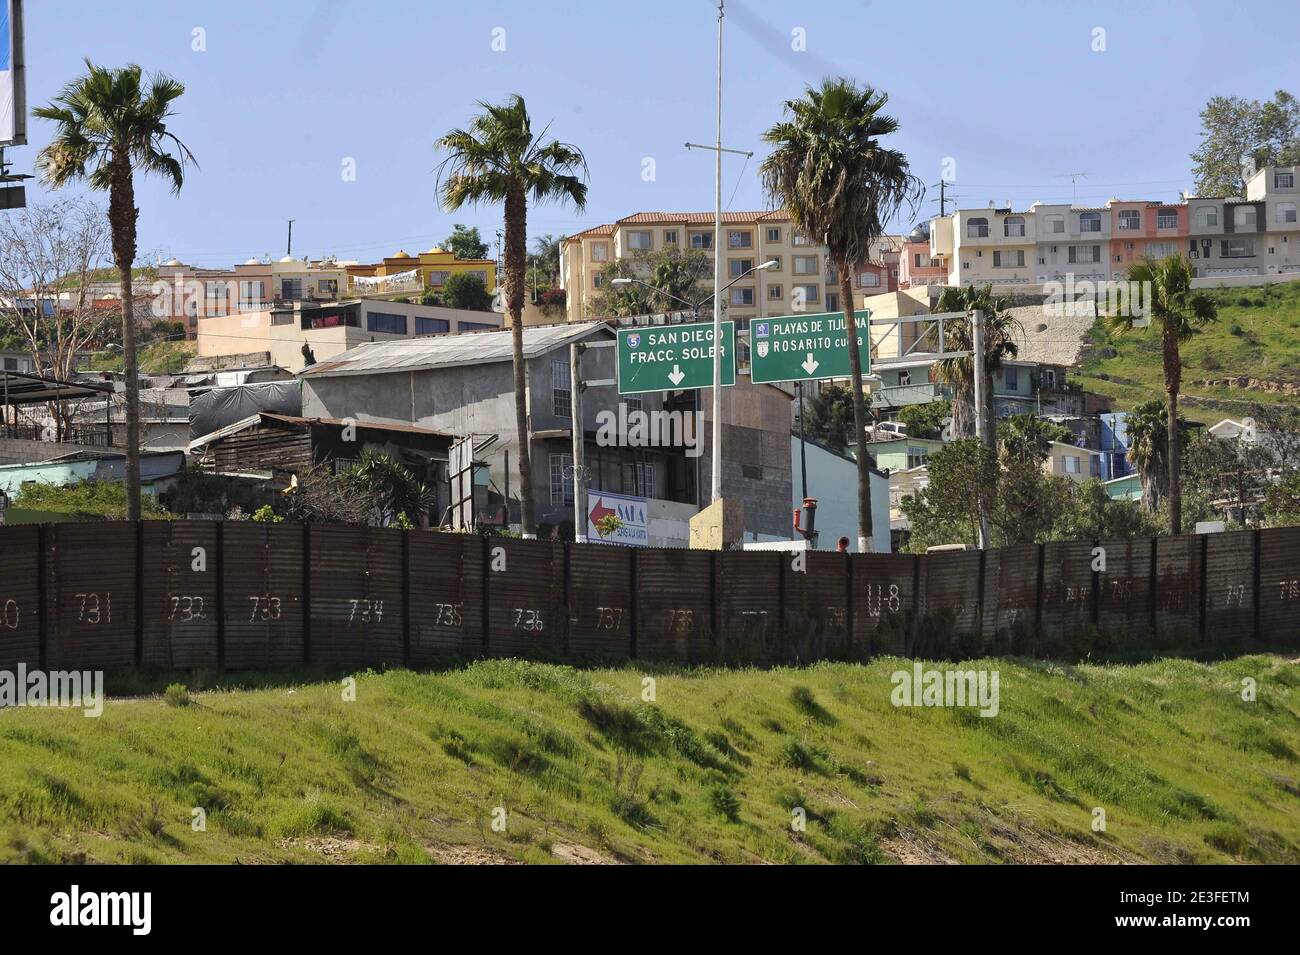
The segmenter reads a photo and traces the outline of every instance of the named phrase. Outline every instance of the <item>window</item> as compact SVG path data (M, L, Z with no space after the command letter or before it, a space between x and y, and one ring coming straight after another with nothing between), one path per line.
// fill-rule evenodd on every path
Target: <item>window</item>
M923 447L909 446L907 450L907 468L910 469L926 465L928 464L928 450Z
M826 296L826 303L827 311L839 311L839 298L838 293L834 293L828 292Z
M993 266L996 268L1010 268L1023 267L1025 263L1024 250L995 250L993 254Z
M281 298L288 300L297 300L302 298L302 279L281 279Z
M1061 459L1063 466L1064 473L1071 474L1078 474L1081 472L1080 463L1080 457L1071 455L1066 456Z
M734 279L738 278L754 268L752 259L731 259L728 261L729 277Z
M870 271L860 272L857 278L857 283L859 287L879 287L880 283L880 277L876 272Z
M638 396L627 396L620 399L629 411L641 411L643 407L642 399Z
M923 267L923 261L924 257L923 253L914 253L913 259L915 268L919 268Z
M1140 230L1140 212L1136 210L1125 210L1118 213L1118 229L1121 231Z
M564 504L572 506L574 499L572 454L550 453L549 458L550 490L551 502L554 505Z
M1274 187L1289 189L1294 187L1294 177L1292 172L1275 172L1274 177Z
M416 335L423 335L445 333L450 332L450 324L449 320L421 317L415 317L415 331Z
M407 321L406 316L394 313L368 312L366 318L368 331L403 335L407 334Z
M1018 367L1009 365L1003 367L1003 375L1005 388L1010 391L1014 391L1018 390Z
M713 234L710 232L691 232L689 236L690 247L696 249L712 249L713 245Z
M1146 247L1145 253L1147 257L1155 259L1162 259L1174 254L1174 243L1148 243Z
M766 241L770 243L781 243L781 229L778 227L768 227L766 230Z
M1101 217L1100 213L1094 212L1086 212L1079 215L1080 233L1101 232Z
M432 287L439 287L445 284L451 273L445 270L439 270L428 272L428 284Z
M500 330L500 326L494 324L466 321L457 321L457 332L492 330Z
M604 277L603 273L597 272L592 276L593 288L597 290L603 288L604 282Z
M733 249L738 248L752 248L752 233L748 231L740 231L734 230L728 232L728 247Z
M590 257L592 262L606 262L609 258L609 246L607 242L593 243L590 247Z
M783 286L779 284L775 284L767 286L767 296L768 300L780 300L783 296Z
M818 271L818 260L816 255L797 255L793 257L793 272L797 275L803 275L816 274Z
M1178 215L1175 209L1162 208L1158 210L1156 222L1157 229L1170 229L1177 228L1178 224Z
M318 281L318 293L324 296L329 296L333 297L337 295L338 287L338 279L322 279Z
M667 246L671 245L675 247L678 243L678 231L674 229L675 230L665 230L664 235L664 245Z
M794 296L801 296L804 303L817 303L820 299L819 285L800 285L794 287Z
M635 465L636 485L636 493L641 496L648 497L654 497L656 492L655 474L653 464L647 463L639 463Z
M754 304L754 289L746 287L733 287L730 291L730 304L734 306L749 306Z
M1100 246L1095 245L1093 246L1070 246L1068 250L1068 263L1074 263L1084 264L1091 263L1097 263L1101 261Z
M768 269L769 272L778 272L783 270L783 256L778 255L768 257L769 260L775 262L775 265Z
M264 282L259 280L246 280L239 282L239 303L242 308L261 304L264 293Z
M1257 225L1256 208L1252 205L1242 205L1234 207L1233 214L1234 227L1238 228L1245 227L1253 227Z
M1065 220L1063 215L1050 215L1045 218L1047 226L1047 232L1055 234L1063 234L1065 231Z
M1297 222L1297 208L1295 203L1287 202L1282 202L1277 205L1275 213L1277 223L1281 224L1286 223L1293 223Z
M987 219L982 217L968 219L967 226L967 238L981 238L988 237L989 233Z
M553 412L557 417L568 418L572 415L570 368L569 363L565 360L557 359L552 361L552 386Z
M792 244L796 246L807 246L812 244L809 238L801 233L795 232L792 237Z
M628 248L634 250L648 250L652 248L653 244L653 237L652 232L645 230L643 231L630 231L627 235L627 240Z
M1017 217L1009 217L1004 220L1004 236L1009 237L1023 237L1025 234L1025 221L1023 217L1015 216Z
M901 370L898 375L898 386L911 386L911 375L910 370Z
M1211 206L1198 206L1195 212L1195 220L1198 227L1218 227L1218 208Z
M1250 257L1255 256L1254 240L1248 239L1231 239L1221 241L1221 258Z
M228 296L228 283L219 281L217 282L209 282L205 284L205 293L206 315L217 315L224 314L226 309Z

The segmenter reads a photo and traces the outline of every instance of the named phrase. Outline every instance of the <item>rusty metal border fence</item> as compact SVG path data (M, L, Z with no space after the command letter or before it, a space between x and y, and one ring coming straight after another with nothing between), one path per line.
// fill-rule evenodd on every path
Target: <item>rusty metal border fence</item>
M397 664L424 666L488 656L515 656L581 663L649 659L694 663L767 665L894 654L938 659L1007 654L1073 658L1093 653L1220 652L1300 648L1300 527L1191 536L1023 545L990 551L916 555L655 550L359 527L238 522L144 521L0 527L0 669L260 669L298 665L345 667Z

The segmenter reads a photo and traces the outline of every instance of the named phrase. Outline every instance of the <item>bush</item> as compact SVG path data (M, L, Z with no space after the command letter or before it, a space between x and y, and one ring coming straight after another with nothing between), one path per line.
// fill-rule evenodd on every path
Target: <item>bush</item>
M192 701L187 688L184 684L174 683L166 687L164 694L164 699L167 705L173 707L182 708L191 705Z
M251 518L252 521L262 523L274 524L283 522L284 518L274 512L270 504L262 506L255 511Z
M24 485L12 504L16 508L72 515L81 520L125 520L127 511L125 484L120 482L87 480L79 484L64 486L40 482ZM142 517L149 519L169 519L175 516L161 506L151 494L141 494Z
M708 795L710 804L712 809L720 814L730 822L735 823L739 822L740 800L729 787L721 783L716 783L709 788Z

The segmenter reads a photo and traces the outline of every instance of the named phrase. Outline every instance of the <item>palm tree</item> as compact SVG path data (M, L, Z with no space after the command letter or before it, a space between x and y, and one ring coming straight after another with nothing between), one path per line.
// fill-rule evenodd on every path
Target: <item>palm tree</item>
M980 288L970 285L963 288L948 288L943 291L934 309L935 313L980 311L984 312L985 377L983 392L985 403L983 410L985 433L977 436L988 447L993 448L995 434L991 403L993 372L1002 366L1004 360L1016 357L1019 350L1015 340L1021 330L1020 323L1008 313L1009 300L991 295L991 284ZM957 438L973 435L975 414L973 362L971 357L941 359L935 363L935 379L948 386L953 394L953 436ZM958 322L944 329L944 349L950 351L971 351L973 347L972 331L966 324Z
M1191 339L1203 326L1217 318L1217 309L1212 298L1206 293L1192 289L1192 272L1189 262L1180 255L1172 255L1160 260L1146 260L1133 264L1128 271L1129 282L1144 290L1147 300L1144 315L1136 315L1133 308L1118 308L1115 314L1105 316L1104 323L1110 331L1119 335L1153 323L1160 329L1167 410L1168 497L1170 508L1170 534L1182 533L1181 452L1178 430L1178 393L1181 385L1182 367L1180 346Z
M1074 437L1069 429L1057 423L1033 414L1014 414L997 424L997 436L1003 464L1008 467L1024 465L1039 467L1050 452L1052 442L1073 443Z
M923 194L923 184L910 173L908 162L901 152L880 146L880 138L898 131L897 120L881 112L888 98L885 93L843 78L827 78L819 88L808 88L804 97L784 103L787 116L764 133L764 140L775 147L759 169L769 200L785 209L799 230L824 244L839 278L850 359L858 474L859 548L869 549L872 535L869 477L870 465L865 436L866 415L851 278L869 258L871 247L905 202L914 210Z
M51 142L41 150L36 163L45 182L53 189L84 179L93 190L109 192L109 215L114 263L120 275L123 322L123 344L126 397L127 520L138 520L141 514L140 487L140 411L134 299L131 268L136 255L138 209L135 205L133 173L136 169L161 176L178 195L184 182L184 168L195 160L189 149L166 128L174 103L184 92L183 84L161 73L145 79L141 66L133 64L117 69L99 67L86 59L86 73L69 83L49 105L35 109L33 115L58 124Z
M1157 510L1161 499L1168 493L1168 414L1164 399L1153 399L1138 404L1126 415L1125 430L1128 442L1127 458L1137 474L1142 488L1142 506L1151 511Z
M562 237L551 234L545 234L534 238L534 249L533 256L535 265L550 282L553 288L558 282Z
M522 314L524 304L527 251L527 210L530 197L537 202L570 200L578 211L585 209L587 165L582 152L573 145L545 138L548 127L535 136L523 97L514 94L501 104L477 103L482 112L471 120L468 129L452 129L438 140L435 148L447 154L437 170L442 204L449 212L480 201L504 204L504 293L512 332L522 536L535 538L530 449L528 440Z

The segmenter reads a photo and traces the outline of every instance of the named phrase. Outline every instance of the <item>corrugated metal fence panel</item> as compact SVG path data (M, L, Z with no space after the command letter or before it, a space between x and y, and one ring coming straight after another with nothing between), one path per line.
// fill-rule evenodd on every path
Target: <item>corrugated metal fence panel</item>
M1156 619L1157 635L1163 644L1193 643L1199 640L1201 601L1201 560L1202 536L1185 535L1174 537L1157 538L1156 571Z
M711 552L687 550L647 549L638 552L638 613L637 654L639 658L676 660L696 663L713 657L710 586Z
M1044 545L1043 566L1042 625L1034 641L1035 652L1049 655L1063 647L1072 645L1093 626L1093 601L1092 542L1052 542Z
M1240 646L1254 640L1254 608L1257 597L1254 591L1254 531L1239 531L1205 535L1206 623L1206 640L1213 645Z
M1099 583L1100 629L1111 635L1117 645L1128 647L1143 645L1153 640L1150 585L1152 544L1149 538L1108 540L1099 542L1106 552L1106 570L1101 574Z
M310 661L314 664L360 666L401 663L403 659L402 564L402 532L396 529L315 525L311 529Z
M474 658L482 654L481 609L481 573L483 538L474 535L435 533L412 533L409 537L410 660L414 666L441 660Z
M1260 625L1264 640L1268 645L1292 648L1300 646L1300 527L1260 530L1260 588L1261 592Z
M846 656L849 644L848 590L850 557L840 553L811 551L802 555L803 571L794 570L790 562L795 555L783 555L787 562L784 577L785 599L785 618L783 630L783 658L789 663L802 663L822 659L839 659Z
M136 594L136 525L124 522L58 523L47 528L47 603L49 610L48 669L126 669L135 665L137 603Z
M908 630L912 623L912 609L917 595L914 583L918 557L900 554L858 554L851 557L853 564L853 631L850 652L856 659L875 654L902 654L906 652Z
M556 658L563 656L568 621L564 602L563 549L561 544L549 541L494 538L489 540L489 567L487 575L489 627L488 652L490 656Z
M1038 568L1040 549L1039 545L1027 544L1013 546L989 552L986 560L983 626L985 649L990 652L1027 653L1032 649L1036 620L1038 593Z
M933 658L970 656L978 652L980 640L978 630L980 552L937 552L926 556L925 591L925 610L919 625L914 655Z
M569 629L568 654L576 660L627 659L631 653L632 617L632 550L625 547L594 544L569 546Z
M225 666L232 669L248 669L302 664L304 659L303 578L303 526L296 524L264 524L247 521L226 522L223 529L223 562L225 630Z
M771 664L781 659L781 578L789 571L788 562L792 555L784 552L758 551L733 551L720 553L718 591L720 605L718 653L721 661L751 664Z
M216 524L209 522L170 521L145 521L143 525L144 620L143 661L145 665L169 668L215 667L218 663L217 550Z
M21 662L34 669L40 665L39 553L39 529L33 525L8 527L0 526L0 670L12 670Z

